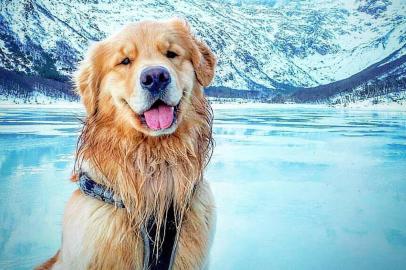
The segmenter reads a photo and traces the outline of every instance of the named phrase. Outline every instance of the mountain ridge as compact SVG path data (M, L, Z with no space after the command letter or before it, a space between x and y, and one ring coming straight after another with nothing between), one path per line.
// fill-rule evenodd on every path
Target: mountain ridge
M378 0L331 1L251 1L198 1L194 0L178 1L138 1L121 0L110 3L106 1L72 1L24 0L18 1L6 0L1 3L0 24L0 67L4 69L65 82L69 81L69 77L90 43L102 39L126 22L139 20L143 18L163 18L179 16L187 19L198 37L206 41L219 58L217 74L212 86L216 88L259 91L268 95L285 94L330 84L350 77L385 59L394 61L405 54L406 35L406 4L401 1ZM401 65L396 74L404 74L405 68ZM400 51L390 59L388 57L396 51Z

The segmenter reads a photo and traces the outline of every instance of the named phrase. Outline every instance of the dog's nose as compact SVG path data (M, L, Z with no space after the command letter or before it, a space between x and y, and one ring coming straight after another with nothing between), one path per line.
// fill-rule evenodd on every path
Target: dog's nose
M158 92L163 90L167 87L171 80L170 74L168 70L166 68L159 66L155 66L153 67L149 67L144 69L141 74L140 79L141 86L146 90L153 92Z

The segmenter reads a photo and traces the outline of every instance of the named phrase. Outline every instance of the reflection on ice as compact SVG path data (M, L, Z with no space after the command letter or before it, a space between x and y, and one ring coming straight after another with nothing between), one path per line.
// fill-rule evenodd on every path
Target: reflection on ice
M217 232L212 251L211 269L402 269L406 262L406 158L406 113L369 111L348 111L317 107L248 106L243 108L219 108L215 110L215 123L214 128L216 148L206 176L211 181L218 208ZM62 214L64 205L75 186L68 181L72 167L74 149L80 126L79 119L83 112L73 109L40 109L39 108L0 109L0 230L0 269L27 269L53 254L59 246Z

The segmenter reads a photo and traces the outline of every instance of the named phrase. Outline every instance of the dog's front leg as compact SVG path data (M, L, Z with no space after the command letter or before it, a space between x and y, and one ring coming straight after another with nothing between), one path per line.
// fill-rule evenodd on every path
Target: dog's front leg
M209 254L210 247L214 236L216 218L214 201L211 190L207 182L205 180L201 183L200 183L196 190L189 209L184 218L179 239L174 265L174 270L206 269L208 268Z

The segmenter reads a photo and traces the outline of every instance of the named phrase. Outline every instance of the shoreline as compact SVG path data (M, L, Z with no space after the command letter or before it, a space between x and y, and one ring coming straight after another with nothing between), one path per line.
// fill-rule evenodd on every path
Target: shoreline
M371 111L391 111L406 112L406 104L393 103L367 104L359 103L349 104L345 106L341 105L317 104L299 103L291 103L287 104L281 103L269 103L253 101L231 101L223 102L225 101L218 102L209 100L213 109L215 110L249 108L257 109L266 108L306 108L325 109L348 110ZM0 101L0 109L4 108L5 109L32 108L65 109L80 109L84 110L83 104L79 102L57 101L46 104L36 103L16 103L4 101Z

